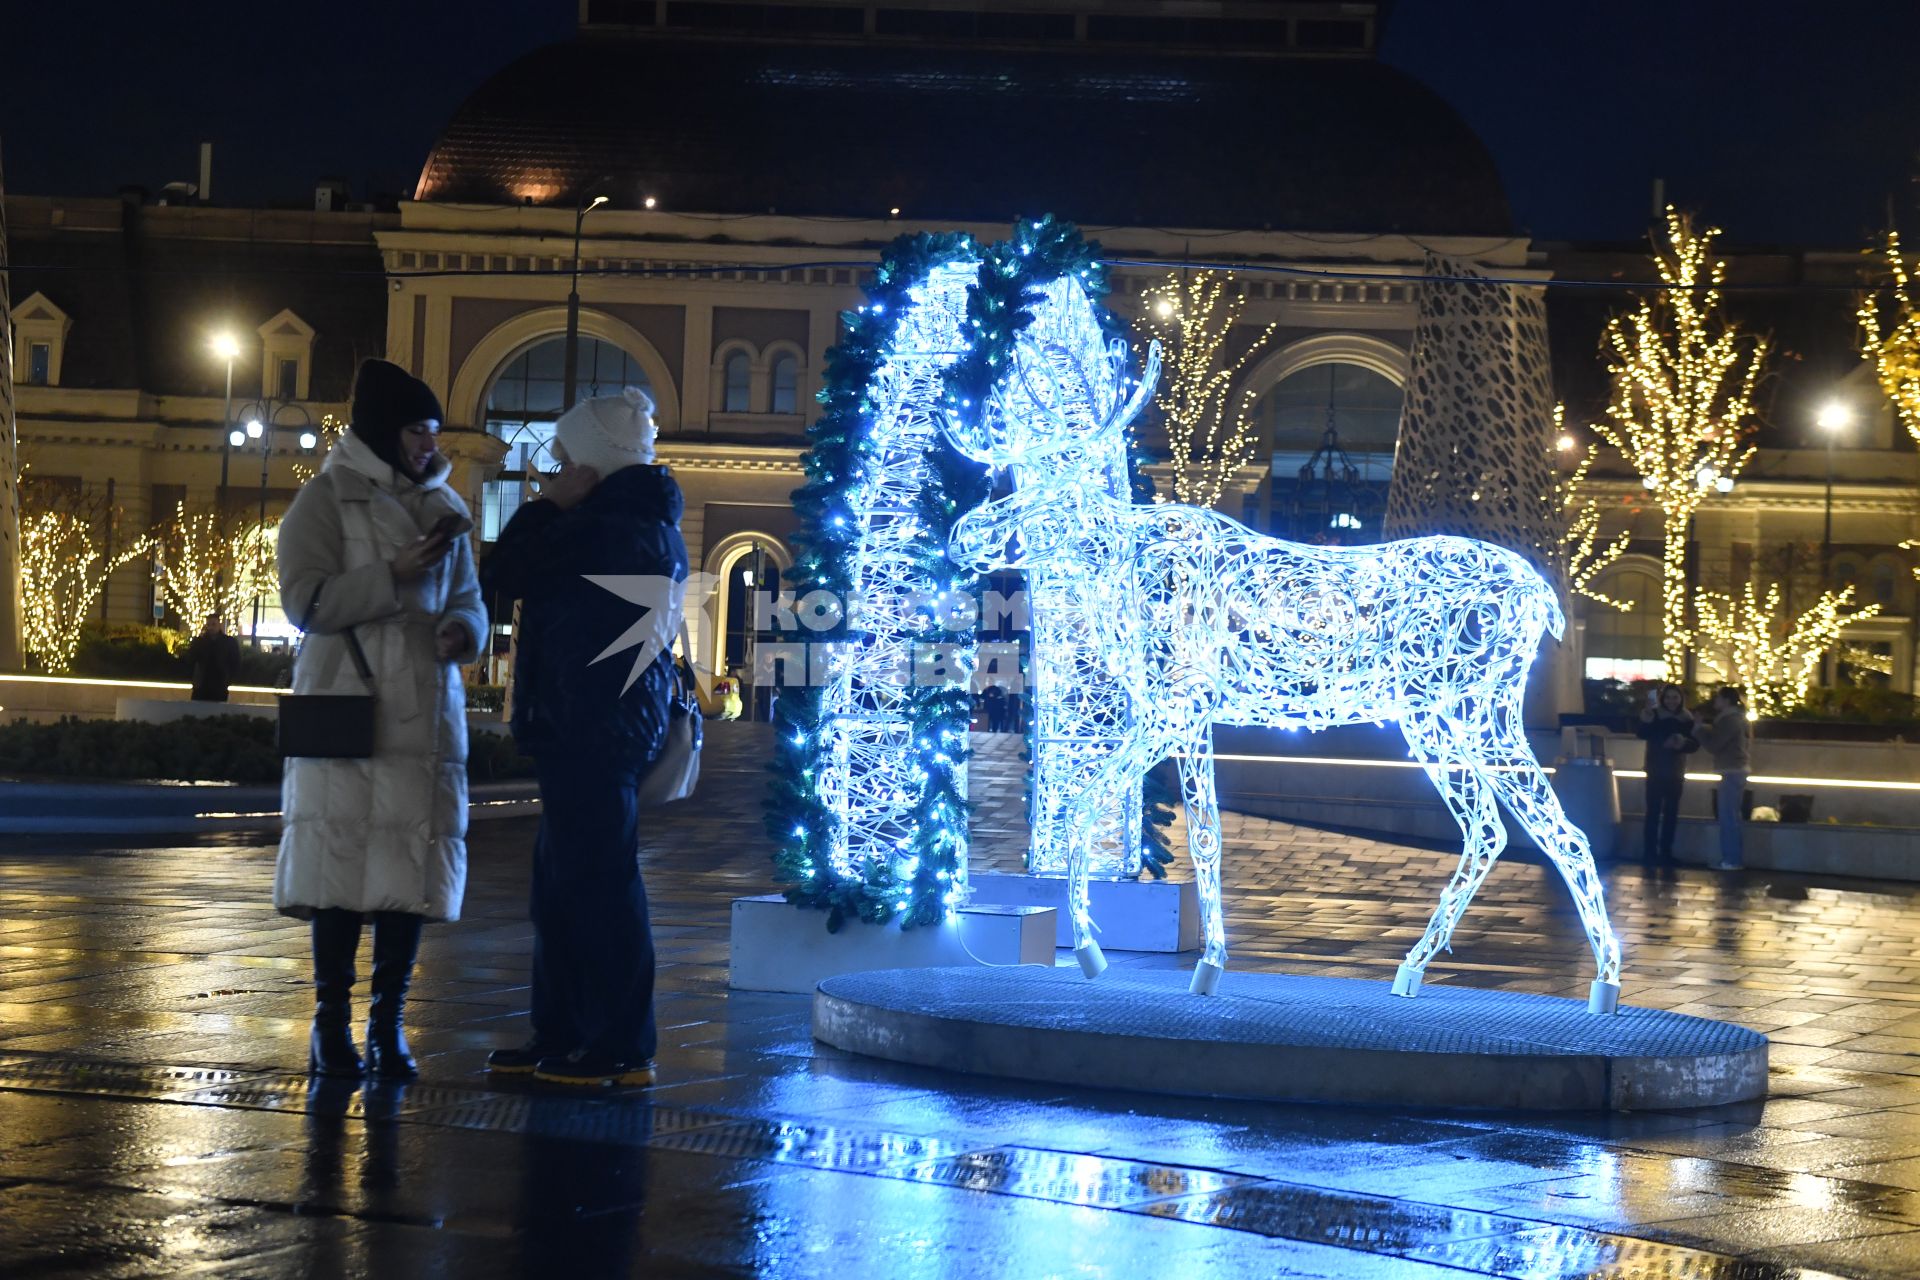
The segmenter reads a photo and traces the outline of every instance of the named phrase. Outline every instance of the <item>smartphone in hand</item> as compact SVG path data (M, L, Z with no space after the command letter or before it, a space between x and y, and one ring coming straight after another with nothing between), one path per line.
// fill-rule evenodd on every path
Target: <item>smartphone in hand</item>
M470 533L474 527L470 518L454 512L450 512L439 518L429 532L429 536L439 541L451 543L453 539Z

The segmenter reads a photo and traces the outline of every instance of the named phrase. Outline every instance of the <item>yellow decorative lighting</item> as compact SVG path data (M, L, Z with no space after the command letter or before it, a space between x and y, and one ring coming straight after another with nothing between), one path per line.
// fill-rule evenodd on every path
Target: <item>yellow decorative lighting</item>
M1724 491L1715 482L1736 478L1754 452L1742 442L1754 412L1753 394L1769 348L1764 338L1749 339L1718 313L1726 264L1709 253L1718 229L1695 230L1688 216L1666 209L1666 243L1652 255L1664 288L1630 312L1610 319L1605 335L1612 392L1603 419L1593 425L1596 433L1634 468L1663 517L1662 654L1670 679L1679 675L1690 643L1685 555L1690 520L1709 493Z
M1188 273L1170 273L1165 282L1145 292L1137 325L1143 345L1158 339L1163 351L1163 374L1154 403L1165 423L1173 470L1173 502L1210 508L1218 503L1233 475L1253 457L1257 428L1251 414L1253 389L1236 388L1243 370L1265 348L1277 326L1269 323L1239 354L1230 357L1227 342L1247 303L1230 273L1202 269Z
M251 522L230 533L219 513L209 508L190 510L184 501L177 506L173 521L159 533L156 549L157 582L163 599L188 629L196 631L206 618L216 616L228 621L237 620L260 593L276 589L275 558L277 525Z
M1600 573L1624 555L1631 541L1631 528L1622 530L1612 541L1602 544L1599 539L1602 514L1599 496L1594 493L1589 480L1590 470L1600 452L1598 445L1590 445L1570 474L1555 477L1555 501L1563 523L1560 545L1561 566L1569 590L1621 611L1630 611L1631 604L1594 589L1591 584ZM1570 451L1577 441L1564 431L1564 404L1555 404L1553 418L1561 452Z
M139 537L109 557L96 542L96 522L71 511L51 510L21 517L21 596L24 647L47 673L63 673L70 670L86 626L112 573L149 553L151 540Z
M1879 385L1913 438L1920 442L1920 312L1910 291L1910 278L1901 252L1897 233L1889 231L1883 251L1894 283L1891 313L1883 322L1881 301L1870 294L1856 312L1862 331L1862 356L1874 364Z
M1702 592L1694 609L1703 640L1720 651L1724 678L1746 685L1751 713L1760 718L1776 717L1803 703L1823 654L1836 643L1841 631L1849 622L1871 618L1881 612L1878 604L1851 609L1854 587L1826 593L1789 625L1781 610L1781 588L1777 583L1769 587L1764 597L1757 597L1750 582L1738 597L1716 592Z

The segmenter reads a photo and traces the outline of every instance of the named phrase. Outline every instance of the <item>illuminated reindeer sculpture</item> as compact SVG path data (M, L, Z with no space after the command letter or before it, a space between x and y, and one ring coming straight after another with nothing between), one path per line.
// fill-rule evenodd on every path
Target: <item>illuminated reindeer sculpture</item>
M1554 590L1524 559L1501 547L1458 537L1429 537L1358 547L1307 546L1264 536L1209 508L1128 502L1112 468L1125 465L1124 429L1147 401L1159 371L1157 343L1139 383L1129 379L1127 346L1107 339L1079 287L1064 279L1017 342L1013 368L977 412L946 422L946 435L964 456L1013 475L1014 491L974 509L953 528L949 554L974 570L1031 569L1105 604L1083 613L1093 633L1082 638L1126 691L1132 714L1116 750L1082 760L1057 783L1070 789L1069 908L1077 958L1089 979L1106 968L1088 911L1087 852L1096 822L1146 769L1170 755L1178 758L1205 940L1190 990L1212 994L1227 964L1220 875L1221 837L1210 740L1213 724L1306 728L1394 720L1463 831L1464 850L1423 935L1400 965L1391 990L1411 998L1507 841L1496 804L1503 804L1552 861L1572 893L1597 966L1588 1009L1611 1013L1618 1001L1620 958L1587 839L1564 813L1523 732L1521 708L1529 668L1543 635L1565 627Z

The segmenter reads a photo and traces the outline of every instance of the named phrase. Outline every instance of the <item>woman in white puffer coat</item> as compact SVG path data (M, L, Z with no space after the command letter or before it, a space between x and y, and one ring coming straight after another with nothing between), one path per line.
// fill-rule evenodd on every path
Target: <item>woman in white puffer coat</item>
M412 1079L418 1072L403 1035L402 1016L424 921L457 919L465 885L467 804L465 696L458 665L473 661L488 628L469 537L451 526L471 526L465 504L446 484L449 465L435 444L443 411L430 388L391 363L369 359L356 376L351 425L285 515L279 534L278 565L283 609L307 633L295 665L292 693L359 694L369 690L351 654L349 631L365 653L375 697L374 755L369 759L289 758L283 774L283 825L273 900L278 911L312 921L316 1011L310 1042L310 1069L317 1074L372 1074L389 1079ZM362 920L370 915L375 926L367 1059L363 1065L352 1040L350 998Z

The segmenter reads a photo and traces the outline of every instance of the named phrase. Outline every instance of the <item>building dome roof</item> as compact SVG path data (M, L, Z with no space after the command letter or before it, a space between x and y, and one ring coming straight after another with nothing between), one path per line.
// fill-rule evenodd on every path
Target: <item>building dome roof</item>
M776 44L666 38L588 38L540 49L496 74L461 106L424 165L415 199L431 202L570 205L607 190L622 204L650 195L674 213L876 217L896 207L909 219L1002 222L1049 212L1088 225L1283 230L1305 232L1503 235L1511 221L1494 163L1477 137L1441 99L1406 75L1370 59L1179 56L1065 49L1026 51L886 45Z

